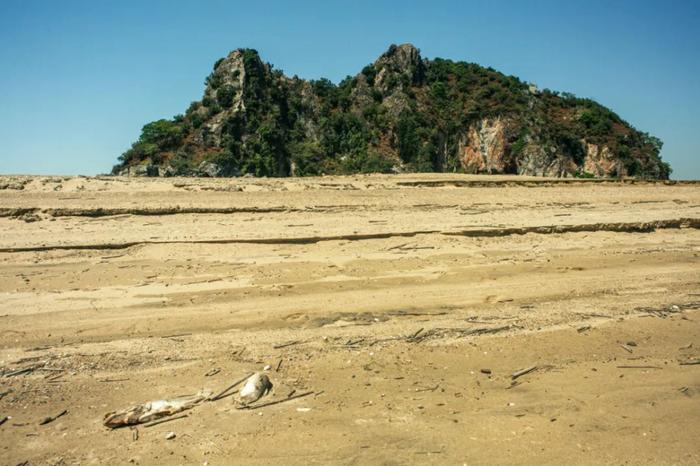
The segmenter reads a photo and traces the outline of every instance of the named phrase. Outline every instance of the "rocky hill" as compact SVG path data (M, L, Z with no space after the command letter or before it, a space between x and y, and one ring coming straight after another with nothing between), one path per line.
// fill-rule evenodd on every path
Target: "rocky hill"
M184 114L146 124L139 139L120 157L113 174L153 176L197 175L204 176L294 176L375 172L432 172L511 173L546 176L614 177L629 176L667 180L671 167L660 159L661 140L637 130L612 111L591 100L538 88L521 80L475 64L441 59L424 59L413 45L391 45L374 63L336 85L325 79L309 81L287 76L261 60L255 49L237 49L215 63L201 101L193 102Z

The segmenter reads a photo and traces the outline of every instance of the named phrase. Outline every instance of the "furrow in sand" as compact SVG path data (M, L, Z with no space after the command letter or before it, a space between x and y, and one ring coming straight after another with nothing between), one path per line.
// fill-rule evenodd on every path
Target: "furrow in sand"
M318 236L270 238L234 238L191 240L150 240L115 243L73 244L65 244L0 248L0 252L5 253L46 251L55 250L106 250L125 249L133 246L159 244L311 244L326 241L354 241L400 237L413 237L419 235L436 234L450 236L479 237L499 237L532 233L537 234L559 234L583 232L649 233L659 229L676 229L685 228L700 229L700 218L680 218L642 222L599 223L587 224L489 228L477 228L455 231L423 230L396 232Z
M536 226L520 227L490 228L479 228L457 231L442 232L442 235L476 237L492 237L520 235L531 233L540 234L549 234L604 231L609 232L636 233L647 233L659 229L700 228L700 219L692 218L682 218L678 219L660 220L645 222L600 223L590 224Z
M364 205L328 205L324 206L310 206L301 208L284 206L262 207L186 207L174 206L170 207L118 208L40 208L36 207L24 208L0 208L0 217L19 217L26 214L42 214L54 217L86 217L95 218L125 215L142 216L162 216L188 214L254 214L277 213L319 213L342 209L366 209Z
M247 213L278 213L283 212L308 211L304 209L300 209L288 208L283 206L266 208L214 207L176 207L127 208L50 208L46 209L38 208L0 208L0 217L17 217L26 214L46 214L53 217L101 217L121 215L127 214L141 216L159 216L183 214L224 214Z

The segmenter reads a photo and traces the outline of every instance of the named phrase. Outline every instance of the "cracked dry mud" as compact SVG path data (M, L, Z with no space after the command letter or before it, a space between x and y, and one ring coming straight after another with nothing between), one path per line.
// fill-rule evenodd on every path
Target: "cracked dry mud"
M320 464L621 464L698 464L700 454L700 340L700 185L696 183L655 183L468 176L440 174L289 179L136 179L101 177L0 177L0 314L0 421L2 464ZM103 414L143 402L209 390L216 392L267 364L274 387L266 402L314 391L310 395L256 409L237 410L230 397L196 406L182 418L151 427L109 430L102 425ZM42 426L39 422L69 411Z

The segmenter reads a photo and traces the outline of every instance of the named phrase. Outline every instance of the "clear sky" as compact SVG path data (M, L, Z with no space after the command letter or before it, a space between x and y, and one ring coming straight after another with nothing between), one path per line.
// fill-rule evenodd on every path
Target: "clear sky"
M232 1L126 0L116 1L0 0L0 173L67 174L108 173L117 158L139 135L141 126L150 121L184 112L191 101L201 99L205 79L216 59L239 47L252 47L276 67L304 78L326 77L336 82L376 59L392 43L410 42L421 49L423 57L441 57L478 63L548 88L596 99L636 127L664 140L663 158L672 164L675 179L700 178L700 1L593 0L509 1L381 1Z

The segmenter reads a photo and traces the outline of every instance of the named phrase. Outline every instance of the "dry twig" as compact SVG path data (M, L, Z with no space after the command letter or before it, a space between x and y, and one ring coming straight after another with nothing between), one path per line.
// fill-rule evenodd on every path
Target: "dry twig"
M313 391L309 391L296 395L290 396L284 399L271 401L253 406L248 405L244 406L237 407L237 409L256 409L269 406L274 405L295 399L304 397L310 395L314 393Z
M298 344L302 342L303 341L298 340L294 340L296 341L293 341L273 346L274 349L279 349L290 346Z
M150 427L175 420L184 418L188 417L188 414L183 414L181 415L167 418L154 421L150 422L151 423L144 424L144 427ZM136 435L138 439L138 434L136 434Z

